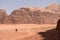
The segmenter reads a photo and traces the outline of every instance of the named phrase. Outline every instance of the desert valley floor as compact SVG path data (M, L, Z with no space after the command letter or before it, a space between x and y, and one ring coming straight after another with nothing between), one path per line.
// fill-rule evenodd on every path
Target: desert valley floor
M38 24L0 24L0 40L55 40L55 36L54 38L55 34L54 31L56 27L56 24L40 24L42 25ZM16 30L17 28L17 32Z

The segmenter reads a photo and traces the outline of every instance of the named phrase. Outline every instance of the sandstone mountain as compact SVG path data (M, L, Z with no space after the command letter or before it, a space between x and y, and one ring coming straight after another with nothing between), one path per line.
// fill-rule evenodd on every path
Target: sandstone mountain
M45 8L48 10L50 10L55 13L60 13L60 5L56 4L52 4L49 6Z
M15 23L20 24L24 24L22 23L29 24L51 24L56 23L59 18L59 15L55 13L50 12L52 13L46 11L46 12L43 11L42 13L40 10L36 10L32 11L31 8L22 8L18 10L14 10L10 16L12 17L13 23L17 24Z
M7 15L5 11L5 10L0 9L0 24L4 24L5 23L5 19Z
M4 24L2 23L7 24L53 24L57 23L57 21L60 17L59 12L60 14L60 5L54 4L51 5L45 8L41 8L29 7L23 7L19 9L15 10L12 11L11 15L8 16L8 14L7 16L5 11L3 12L0 10L1 11L0 14L0 15L4 17L0 17L0 23ZM3 16L3 14L4 14L4 15Z
M56 4L52 4L49 6L45 8L54 12L60 12L60 5Z

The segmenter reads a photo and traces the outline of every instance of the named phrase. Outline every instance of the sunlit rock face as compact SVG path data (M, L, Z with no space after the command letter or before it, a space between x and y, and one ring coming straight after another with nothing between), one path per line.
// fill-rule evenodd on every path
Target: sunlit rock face
M17 23L18 24L52 24L56 23L59 18L59 15L55 13L46 11L41 11L41 9L37 10L34 10L34 8L30 9L32 8L22 8L20 9L14 10L10 16L12 17L12 21L15 25ZM36 9L36 8L35 7L35 9ZM33 10L32 11L32 9L33 9Z
M51 10L53 12L60 14L60 4L51 4L50 6L46 7L47 10Z
M23 7L12 11L11 15L7 15L5 11L5 10L0 9L0 24L53 24L57 23L57 21L60 17L60 5L54 4L51 5L47 7L43 8L29 7Z
M10 16L6 16L4 20L4 24L13 24L12 19Z
M25 23L32 23L32 15L29 11L29 9L25 9L21 8L23 9L15 10L13 11L11 15L10 15L14 24L17 24L15 23L19 24L22 23L20 24Z
M1 9L0 10L0 24L4 24L5 21L4 21L7 15L6 14L5 10Z
M0 10L0 24L8 24L12 23L11 18L11 17L7 15L5 10L1 9Z

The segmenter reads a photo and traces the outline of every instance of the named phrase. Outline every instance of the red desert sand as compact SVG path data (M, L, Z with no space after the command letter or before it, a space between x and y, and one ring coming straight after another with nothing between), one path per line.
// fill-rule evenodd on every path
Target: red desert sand
M54 24L49 25L51 24L40 24L42 25L36 24L0 24L0 40L41 40L45 38L43 37L37 33L40 32L46 32L48 30L55 28L57 26ZM16 30L17 28L17 32Z

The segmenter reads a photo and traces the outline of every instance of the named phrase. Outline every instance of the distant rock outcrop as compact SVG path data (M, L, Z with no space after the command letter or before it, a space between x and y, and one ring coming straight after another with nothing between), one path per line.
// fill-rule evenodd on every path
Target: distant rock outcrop
M15 10L12 11L11 15L8 16L4 10L0 9L0 23L3 24L53 24L57 23L57 21L60 17L60 5L53 4L45 8L41 8L29 7L23 7L19 9Z
M14 10L10 16L12 17L12 20L15 25L16 23L19 24L25 24L23 23L28 24L52 24L56 23L59 18L59 15L55 13L51 12L46 12L48 11L44 12L45 11L41 12L41 10L33 10L33 12L31 8L20 8L22 9ZM34 8L33 7L33 9L34 9Z
M5 10L0 9L0 24L4 24L5 23L5 19L7 15L6 14Z
M56 4L51 4L50 6L46 7L47 10L51 10L52 12L60 14L60 5Z
M6 16L4 20L4 24L13 24L12 19L10 16Z

